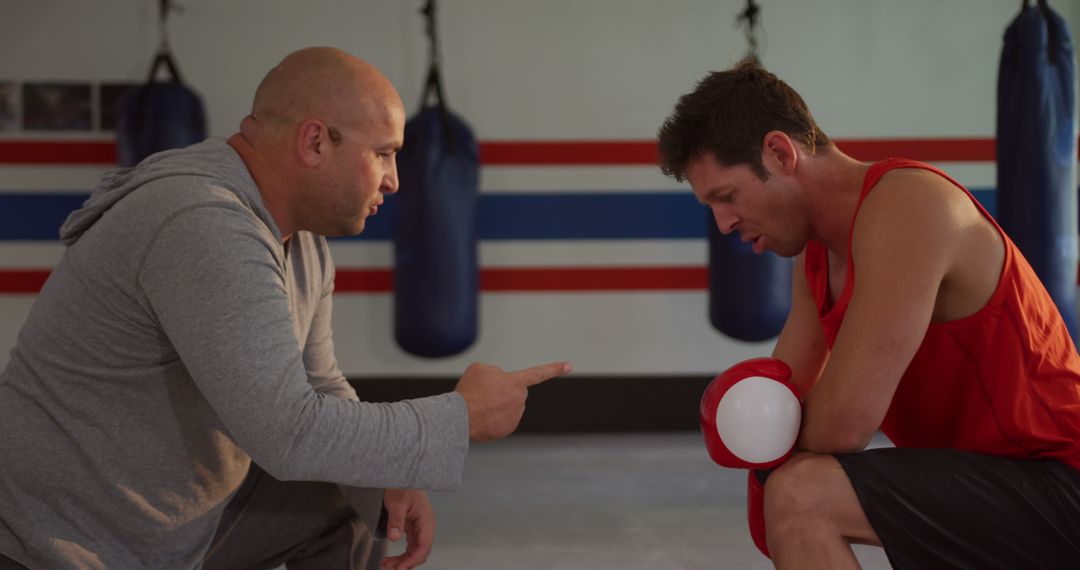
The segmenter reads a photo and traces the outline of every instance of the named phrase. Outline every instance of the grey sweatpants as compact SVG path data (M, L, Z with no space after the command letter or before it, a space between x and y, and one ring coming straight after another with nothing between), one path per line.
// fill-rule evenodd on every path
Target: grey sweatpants
M354 488L319 482L284 482L276 480L253 463L245 481L227 506L204 562L203 570L270 570L284 565L290 570L377 570L387 548L387 540L375 536L382 509L383 490ZM24 566L0 555L0 570L27 570Z
M290 570L377 570L386 551L387 541L375 536L382 509L383 490L354 488L319 482L278 481L253 463L246 479L226 508L214 539L204 561L204 570L272 569L284 565Z

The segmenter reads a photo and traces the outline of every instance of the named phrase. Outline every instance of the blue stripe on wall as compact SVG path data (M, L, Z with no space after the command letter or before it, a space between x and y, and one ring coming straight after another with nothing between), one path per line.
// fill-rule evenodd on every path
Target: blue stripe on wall
M679 193L662 192L636 193L513 194L484 194L479 199L479 235L482 240L699 239L706 237L706 213L689 192ZM25 240L53 241L58 239L58 229L71 211L81 206L88 193L52 194L0 193L0 241ZM351 239L374 240L392 240L396 201L391 196L380 210L379 215L370 219L363 234ZM993 189L977 189L972 192L993 216L997 213Z
M481 195L478 206L479 234L481 240L680 239L705 237L705 212L690 193L654 193L528 194L495 194ZM396 201L390 199L369 223L363 234L352 239L392 239L394 221L396 217Z
M71 193L69 194L0 194L0 240L34 240L53 241L58 240L58 230L70 212L81 207L89 193Z

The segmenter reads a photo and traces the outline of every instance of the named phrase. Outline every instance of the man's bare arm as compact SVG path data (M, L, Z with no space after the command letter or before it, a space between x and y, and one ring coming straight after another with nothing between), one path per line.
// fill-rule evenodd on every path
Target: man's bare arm
M818 380L828 356L828 347L817 314L817 308L806 280L805 271L805 253L798 256L794 265L792 280L792 307L775 346L772 356L784 361L791 367L793 374L791 380L801 395L806 395Z
M852 297L825 370L804 401L803 430L797 445L807 450L824 453L846 452L862 450L880 427L901 378L922 341L931 320L940 286L955 258L957 199L967 200L953 189L923 178L913 185L911 176L886 176L865 200L853 231L852 246L856 277Z

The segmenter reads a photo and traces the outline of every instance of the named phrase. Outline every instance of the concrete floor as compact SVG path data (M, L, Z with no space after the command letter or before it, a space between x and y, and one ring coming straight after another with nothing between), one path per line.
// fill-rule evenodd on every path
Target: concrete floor
M745 523L745 471L720 468L711 462L697 432L661 434L564 435L516 435L500 442L473 445L467 461L464 486L456 493L432 493L438 526L433 554L422 568L426 570L642 570L767 569L773 566L753 547ZM856 553L864 568L874 570L891 568L880 548L857 547Z

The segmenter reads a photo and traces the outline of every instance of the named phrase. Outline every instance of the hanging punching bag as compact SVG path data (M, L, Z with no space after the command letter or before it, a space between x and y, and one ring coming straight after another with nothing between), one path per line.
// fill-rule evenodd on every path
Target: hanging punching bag
M1005 31L998 81L996 150L997 156L997 207L999 223L1021 250L1046 287L1058 308L1074 341L1078 339L1076 298L1078 258L1077 245L1077 129L1076 70L1069 29L1065 21L1041 0L1036 8L1024 2L1021 12Z
M786 320L791 304L791 292L792 264L790 260L767 251L760 255L754 253L751 244L742 242L737 232L726 235L722 234L717 227L711 212L706 210L709 230L709 315L712 325L723 334L738 340L751 342L771 339L779 334Z
M406 352L425 357L444 357L462 352L476 340L478 331L477 207L478 203L479 159L476 139L467 124L445 107L437 66L433 64L429 73L420 111L406 122L403 147L398 156L399 192L394 198L398 202L394 231L394 325L396 341ZM428 96L433 90L438 98L435 106L427 106Z
M709 289L708 311L712 325L723 334L738 340L750 342L763 341L777 336L782 329L791 307L791 283L792 261L767 251L760 255L754 253L751 244L742 242L736 231L727 236L720 232L710 210L706 209L709 259L708 267ZM760 8L753 0L748 0L746 7L736 18L738 24L745 27L749 44L746 58L759 63L757 52Z
M152 65L148 82L135 89L120 100L117 112L117 142L119 165L124 166L133 166L151 154L164 150L183 147L205 140L207 131L204 107L200 96L183 84L178 70L168 51L159 51ZM156 79L158 69L163 64L171 75L170 81L160 82Z

